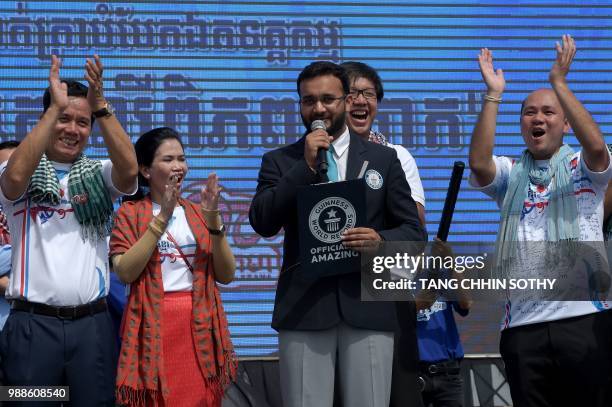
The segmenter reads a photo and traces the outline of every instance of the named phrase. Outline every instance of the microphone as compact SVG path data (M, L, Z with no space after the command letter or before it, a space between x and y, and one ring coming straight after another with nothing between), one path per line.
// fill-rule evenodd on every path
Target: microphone
M326 151L324 148L319 148L317 152L317 168L320 175L326 175L328 170L328 164L327 160ZM311 132L319 129L326 131L326 126L324 120L314 120L311 124Z
M465 163L461 161L456 161L454 165L442 213L437 236L440 240L445 241L447 240L450 226L457 198L459 191L463 173L465 167Z

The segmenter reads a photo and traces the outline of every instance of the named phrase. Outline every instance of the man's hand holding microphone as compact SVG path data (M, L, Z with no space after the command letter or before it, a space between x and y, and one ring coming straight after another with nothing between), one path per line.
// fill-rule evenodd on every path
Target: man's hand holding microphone
M325 122L322 120L314 120L311 125L311 132L306 136L304 156L308 165L313 172L317 172L321 175L327 174L328 165L327 161L326 152L328 150L333 139L334 138L327 133Z

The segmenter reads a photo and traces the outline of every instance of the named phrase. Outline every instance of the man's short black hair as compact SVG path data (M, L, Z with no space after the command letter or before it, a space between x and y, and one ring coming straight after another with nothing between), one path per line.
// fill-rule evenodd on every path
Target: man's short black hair
M345 95L348 94L349 88L349 82L348 77L344 68L334 63L326 61L318 61L310 64L302 70L297 79L297 87L298 95L300 95L300 85L302 81L309 80L316 77L322 76L331 75L339 79L342 85L343 91Z
M67 95L70 97L76 97L87 98L88 87L80 82L75 80L68 79L64 80L60 80L67 85ZM49 88L47 88L44 93L43 98L43 112L47 111L51 103L51 97ZM95 119L92 113L91 120L92 127Z
M13 140L7 140L9 141L0 142L0 152L1 150L10 149L14 149L18 147L20 143L19 141Z
M376 70L370 66L364 63L355 61L349 61L339 64L346 70L349 80L350 85L355 81L360 78L364 78L370 81L374 84L378 102L382 100L384 96L384 91L381 79Z

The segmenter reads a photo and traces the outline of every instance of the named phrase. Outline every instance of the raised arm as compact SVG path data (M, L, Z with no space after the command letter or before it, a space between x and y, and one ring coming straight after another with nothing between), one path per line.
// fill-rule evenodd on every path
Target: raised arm
M136 180L138 172L138 167L134 148L130 139L117 119L113 113L97 118L104 141L108 151L109 157L113 164L112 173L112 180L115 187L120 191L126 193L132 192L136 184ZM109 106L103 94L103 66L99 56L94 54L94 60L86 59L85 78L89 84L89 88L87 98L92 112L97 112Z
M484 47L478 57L480 70L488 91L482 103L482 109L472 134L469 153L469 162L470 168L476 180L481 187L489 184L494 180L496 168L493 159L493 151L497 117L499 106L503 92L505 88L505 80L501 69L494 70L493 65L493 59L491 51Z
M122 282L127 283L131 283L137 279L144 270L152 255L171 218L180 193L177 185L177 181L176 177L171 177L168 182L160 203L160 213L152 220L144 234L125 253L116 255L112 257L113 266L113 270ZM115 226L121 233L122 223L129 221L122 217L120 211Z
M223 284L228 284L234 280L236 266L235 259L224 233L214 234L210 233L210 237L211 241L215 280ZM201 190L201 202L203 215L209 230L220 230L222 223L218 207L219 196L222 188L218 185L218 177L215 173L211 173L208 177L206 186Z
M564 34L562 40L562 45L557 42L556 47L557 56L549 74L549 79L571 127L582 148L582 156L589 169L598 172L604 171L608 167L609 161L609 154L602 133L590 114L569 88L566 78L576 51L574 39L570 35Z
M23 140L10 157L6 169L0 178L0 186L5 197L10 200L16 200L26 191L31 177L38 165L41 158L47 147L54 126L60 115L69 104L69 99L67 93L67 85L61 82L59 77L60 61L56 56L52 54L52 61L48 79L51 102L49 107L32 130Z
M612 181L608 182L608 186L605 197L604 202L604 226L608 223L609 219L608 219L612 213ZM607 145L609 151L612 152L612 145Z

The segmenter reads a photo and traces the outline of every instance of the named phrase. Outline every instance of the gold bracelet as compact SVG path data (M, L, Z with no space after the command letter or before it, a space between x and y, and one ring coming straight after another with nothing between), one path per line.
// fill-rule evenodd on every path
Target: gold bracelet
M219 214L220 212L220 210L218 209L211 209L213 210L206 209L203 207L201 207L203 214Z
M164 230L165 230L168 224L168 222L160 219L156 216L157 217L153 217L152 221L159 229Z
M502 98L498 98L487 94L483 95L483 101L488 101L497 103L501 103L502 102Z
M163 233L156 225L155 227L153 223L148 223L150 224L146 227L157 237L158 240L163 234Z

